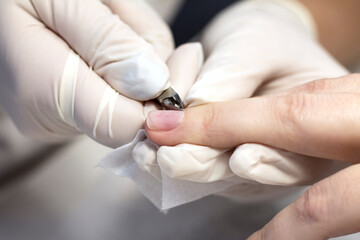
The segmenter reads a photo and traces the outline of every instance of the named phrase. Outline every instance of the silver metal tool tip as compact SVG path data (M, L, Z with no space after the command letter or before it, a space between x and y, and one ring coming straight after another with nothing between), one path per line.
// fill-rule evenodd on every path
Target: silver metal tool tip
M179 95L178 95L171 87L166 90L158 97L155 100L155 101L166 109L169 110L183 110L184 108L183 103Z

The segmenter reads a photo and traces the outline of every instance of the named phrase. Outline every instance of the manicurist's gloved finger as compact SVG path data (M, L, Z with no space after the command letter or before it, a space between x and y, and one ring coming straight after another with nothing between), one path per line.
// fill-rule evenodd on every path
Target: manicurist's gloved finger
M360 192L358 185L360 178L360 165L354 165L314 185L298 199L278 214L262 229L251 236L248 240L268 240L277 239L281 240L292 239L296 240L309 239L319 240L346 235L360 231L360 208L359 204Z
M244 143L258 143L298 153L326 159L339 160L347 162L359 162L360 127L357 121L360 117L359 104L360 98L356 93L336 93L316 94L304 93L281 96L260 97L223 103L218 103L187 109L184 114L180 112L159 112L147 118L147 134L156 143L160 145L175 145L181 143L190 143L222 148L238 146Z
M310 185L338 171L338 170L348 166L350 164L337 161L332 161L325 159L317 158L291 152L280 149L259 144L247 143L237 147L228 161L232 172L239 177L251 180L268 185L287 186L299 186Z
M32 4L41 21L49 28L64 39L75 52L79 54L90 67L116 90L124 96L138 100L148 100L156 97L165 89L169 86L168 78L169 76L168 70L163 60L156 52L153 46L142 38L125 22L108 7L100 1L96 0L81 0L77 1L67 0L62 1L50 0L34 0ZM135 25L136 19L146 18L146 21L151 21L148 16L143 14L143 10L139 10L135 7L129 8L127 1L120 1L116 4L116 8L120 8L124 3L128 10L127 14L131 14L134 19L132 25ZM168 35L167 29L162 26L158 29L164 29L166 35ZM140 19L139 24L145 21Z
M73 109L73 113L72 118L76 127L95 140L105 145L116 148L130 142L135 136L138 130L142 128L145 118L143 110L143 103L125 97L117 92L93 71L89 70L82 60L79 65L74 94L74 101L64 106L68 109ZM72 95L65 91L60 93L71 97Z
M181 46L176 49L171 56L167 62L168 67L170 72L170 80L172 88L177 92L182 99L186 96L189 90L192 86L202 66L204 58L203 54L203 50L201 44L197 43L189 43Z
M102 0L102 2L110 8L113 13L118 15L122 21L123 21L135 32L142 38L153 46L155 51L159 55L162 60L166 61L170 55L174 50L174 42L170 30L168 26L152 8L143 0ZM142 16L140 17L133 17L135 16Z

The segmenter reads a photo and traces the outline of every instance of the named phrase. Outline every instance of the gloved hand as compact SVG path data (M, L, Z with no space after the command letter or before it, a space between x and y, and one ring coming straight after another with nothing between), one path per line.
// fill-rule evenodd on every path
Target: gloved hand
M10 79L2 79L0 83L0 99L20 130L26 135L51 139L60 139L83 132L99 142L112 147L120 146L132 140L145 121L142 102L156 97L169 86L169 74L165 61L173 50L173 41L169 30L165 23L142 0L34 0L12 0L0 2L1 47L14 77Z
M315 27L309 14L305 8L297 2L292 0L254 0L233 5L218 16L208 27L202 37L207 59L200 75L185 100L187 106L194 106L212 102L228 101L266 94L278 94L293 87L316 79L336 77L348 73L315 41ZM247 144L237 147L235 151L228 149L213 149L209 147L186 144L179 144L186 142L190 143L201 142L202 135L207 133L206 126L217 119L215 114L201 117L188 115L185 111L184 128L180 125L163 125L162 118L175 119L179 113L165 112L155 112L150 114L147 123L146 131L151 140L160 145L178 145L174 147L161 147L158 152L158 162L162 170L171 177L181 179L200 182L209 182L229 178L235 174L243 178L257 181L261 183L279 185L299 185L312 183L334 172L344 166L322 159L316 159L256 144Z

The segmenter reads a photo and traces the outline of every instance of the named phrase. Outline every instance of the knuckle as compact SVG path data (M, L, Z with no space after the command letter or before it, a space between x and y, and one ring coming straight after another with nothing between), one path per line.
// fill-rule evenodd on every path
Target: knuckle
M204 131L202 132L206 133L205 137L207 138L205 139L211 138L214 136L216 136L216 132L217 132L220 119L219 120L221 114L218 112L222 109L220 108L219 108L218 104L214 103L216 104L208 104L206 107L206 114L203 116L202 127Z
M206 114L204 115L203 122L203 128L207 130L207 129L211 129L215 124L216 126L217 118L217 109L216 104L210 104L206 106Z
M281 97L275 100L274 106L275 110L273 111L275 114L275 119L280 122L286 132L290 134L295 134L304 130L303 121L306 115L311 104L310 102L309 96L305 94L297 94Z
M328 79L321 79L319 80L318 80L311 82L307 84L306 83L306 88L307 92L314 93L318 93L324 91L327 87L329 82Z
M330 195L327 187L323 184L316 184L308 190L296 201L295 206L295 215L296 219L307 224L319 224L321 225L326 224L325 222L330 219L332 214L331 199L332 199Z

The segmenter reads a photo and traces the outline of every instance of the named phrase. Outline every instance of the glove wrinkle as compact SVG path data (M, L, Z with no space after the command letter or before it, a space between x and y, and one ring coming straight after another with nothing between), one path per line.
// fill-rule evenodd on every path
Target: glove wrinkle
M103 97L98 108L98 110L96 116L92 133L93 137L96 138L97 136L96 131L99 124L100 119L102 116L106 108L108 108L108 113L107 117L108 121L108 127L107 134L108 132L110 138L113 138L112 125L113 114L116 102L117 102L118 94L115 90L108 86L105 91L103 95Z
M67 60L66 61L62 77L60 83L58 96L57 105L59 110L59 114L62 118L64 122L68 123L72 127L76 128L76 125L74 117L74 106L76 90L77 81L79 64L80 59L78 55L77 55L71 51Z

